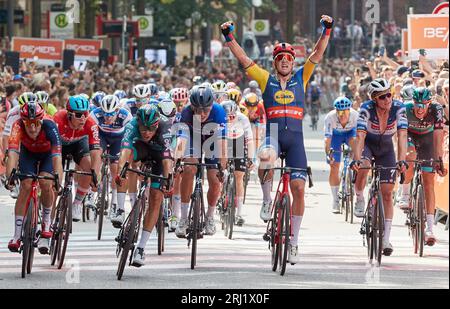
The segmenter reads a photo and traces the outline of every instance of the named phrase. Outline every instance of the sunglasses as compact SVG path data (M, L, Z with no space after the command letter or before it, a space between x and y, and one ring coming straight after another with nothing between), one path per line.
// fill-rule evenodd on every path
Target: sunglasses
M212 108L212 106L210 107L203 107L205 108L199 107L194 107L192 106L193 113L196 114L205 114L210 112Z
M342 116L347 114L351 111L349 110L340 110L336 111L336 112L338 116Z
M42 124L41 120L36 119L30 120L32 119L23 119L23 121L24 125L28 127L30 126L34 126L36 127L41 125Z
M136 103L146 104L147 103L147 99L145 98L141 99L143 98L138 98L140 99L136 99Z
M276 62L281 61L284 59L285 59L290 62L293 62L295 59L291 54L287 53L280 53L282 54L278 54L274 59Z
M227 116L230 121L233 121L236 117L236 115L234 114L228 114Z
M377 99L384 100L387 98L391 98L392 96L392 94L390 93L386 93L388 94L381 95L377 97Z
M84 117L85 118L89 117L88 116L88 112L75 112L71 113L72 116L78 119L80 119Z
M117 112L113 111L115 112L105 113L104 112L104 116L107 117L113 117L117 115Z
M156 124L150 127L142 126L144 125L139 125L139 130L142 131L154 132L157 131L158 127L159 127L159 123Z
M422 103L418 103L414 102L414 107L417 108L422 109L426 109L428 105L429 105L431 101L429 101Z

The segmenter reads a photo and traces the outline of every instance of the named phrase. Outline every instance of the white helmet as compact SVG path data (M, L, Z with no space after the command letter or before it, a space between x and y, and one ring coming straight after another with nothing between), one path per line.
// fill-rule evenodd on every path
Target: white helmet
M107 95L101 100L100 105L104 113L112 113L116 111L120 106L120 102L117 96L113 95Z
M212 87L214 91L214 93L225 93L227 90L227 86L225 82L221 80L218 80L212 84Z
M146 98L149 96L150 92L149 90L150 90L148 86L144 84L139 84L135 86L134 85L133 92L134 96L138 98Z
M158 107L160 111L161 114L169 118L171 118L175 116L177 109L177 107L175 103L170 99L163 99L162 101L158 103Z
M44 91L39 91L35 93L35 94L37 98L39 103L43 104L47 104L49 97L48 93Z
M369 90L368 93L370 97L372 97L374 93L379 93L384 92L392 88L391 87L390 83L387 80L382 78L379 78L372 81L369 86Z
M259 86L257 82L258 81L253 80L249 82L249 88L259 88Z

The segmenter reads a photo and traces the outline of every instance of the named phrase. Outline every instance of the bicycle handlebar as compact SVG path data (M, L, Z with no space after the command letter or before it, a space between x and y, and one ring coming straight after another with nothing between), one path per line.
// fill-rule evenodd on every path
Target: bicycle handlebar
M360 167L359 170L375 170L379 171L384 170L392 170L394 169L398 171L398 167L390 167L376 166L373 166L369 167ZM352 179L352 183L355 185L358 172L354 171L353 170ZM405 180L405 173L400 173L400 184L403 184Z
M167 181L170 179L166 177L164 177L147 172L130 168L129 167L129 162L126 162L120 173L120 177L123 178L125 178L125 173L129 171L145 177L152 178L154 178Z
M8 184L12 185L14 180L18 177L21 177L36 180L34 181L41 180L52 180L54 183L55 188L59 189L59 179L55 175L51 176L43 176L32 174L27 174L18 172L14 167L7 181Z

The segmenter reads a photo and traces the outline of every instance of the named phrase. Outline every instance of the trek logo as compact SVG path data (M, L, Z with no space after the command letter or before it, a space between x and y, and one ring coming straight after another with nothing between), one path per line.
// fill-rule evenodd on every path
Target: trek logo
M291 103L295 100L295 96L293 92L288 90L282 91L284 90L279 90L281 91L277 91L274 96L274 99L277 103L286 105Z
M267 118L269 119L284 118L292 118L300 120L302 120L304 116L304 112L303 108L297 107L292 107L288 108L282 107L273 107L267 109Z
M424 37L430 39L439 38L437 39L442 39L443 42L448 41L449 37L449 29L444 27L440 27L436 28L424 28Z
M38 54L57 55L58 55L58 52L57 52L55 47L49 46L44 46L26 45L22 45L20 48L20 52L23 53L29 53L33 55Z

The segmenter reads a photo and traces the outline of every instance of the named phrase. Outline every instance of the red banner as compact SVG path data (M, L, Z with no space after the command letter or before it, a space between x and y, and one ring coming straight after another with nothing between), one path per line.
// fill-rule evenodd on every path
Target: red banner
M41 39L31 38L13 37L12 42L12 50L20 53L20 58L24 59L47 60L60 61L63 57L63 41L61 40Z
M92 59L93 58L97 59L99 55L99 50L102 48L103 42L102 40L77 39L68 39L64 41L65 49L70 49L75 51L75 57L80 58Z

